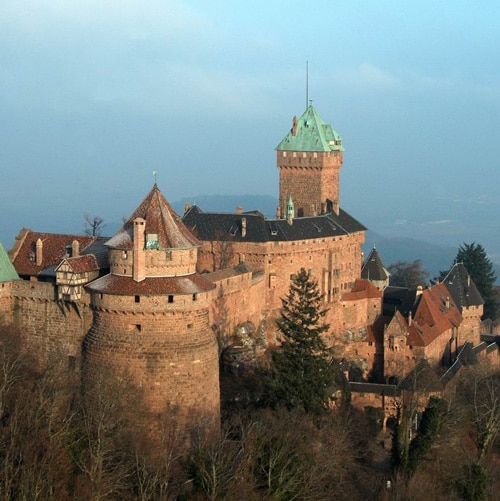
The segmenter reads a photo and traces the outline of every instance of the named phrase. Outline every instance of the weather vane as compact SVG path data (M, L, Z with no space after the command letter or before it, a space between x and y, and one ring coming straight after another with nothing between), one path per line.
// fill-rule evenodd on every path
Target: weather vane
M157 171L155 170L153 170L152 173L154 177L155 183L156 185L157 181Z
M307 110L309 99L309 68L308 61L306 61L306 108Z

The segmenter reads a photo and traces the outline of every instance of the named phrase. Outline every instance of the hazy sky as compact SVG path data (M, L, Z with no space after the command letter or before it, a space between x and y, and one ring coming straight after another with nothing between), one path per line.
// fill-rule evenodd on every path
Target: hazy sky
M372 229L450 243L480 241L493 256L500 256L498 136L500 132L500 2L496 1L449 1L363 0L306 2L302 1L86 0L0 0L0 239L8 249L17 231L24 226L40 231L82 232L84 212L92 212L112 223L131 213L153 184L152 170L158 170L158 184L170 201L202 194L278 194L278 180L274 148L290 128L293 115L300 115L305 109L305 63L309 60L309 96L322 117L341 134L345 148L340 205Z

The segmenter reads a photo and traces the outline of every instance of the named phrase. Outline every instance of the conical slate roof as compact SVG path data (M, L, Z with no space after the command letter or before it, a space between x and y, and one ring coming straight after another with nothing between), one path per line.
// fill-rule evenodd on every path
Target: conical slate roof
M361 278L368 280L375 281L383 281L388 279L388 273L384 266L380 257L375 247L371 251L368 257L363 265L361 273Z
M200 242L187 228L163 195L155 183L151 190L127 221L117 234L105 243L106 245L113 248L125 249L133 247L133 235L134 219L141 218L146 221L145 228L145 234L156 234L160 249L185 249L199 246Z
M323 121L314 107L309 105L303 115L298 119L294 118L294 123L292 129L278 145L275 150L282 151L326 152L333 151L344 151L341 138L331 125L327 124Z
M461 311L465 308L472 306L479 306L485 303L479 292L466 267L461 263L456 263L448 273L443 282Z

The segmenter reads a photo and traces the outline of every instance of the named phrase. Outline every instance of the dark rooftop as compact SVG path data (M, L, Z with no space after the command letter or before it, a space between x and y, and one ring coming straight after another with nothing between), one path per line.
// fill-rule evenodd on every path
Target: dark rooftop
M208 241L212 240L221 241L226 240L252 242L291 241L340 236L367 230L364 226L346 212L340 209L338 216L335 212L317 216L294 218L292 224L288 223L286 219L267 219L261 214L257 212L238 213L206 213L194 205L187 211L182 220L187 227L201 240ZM243 224L246 224L245 237L242 232Z

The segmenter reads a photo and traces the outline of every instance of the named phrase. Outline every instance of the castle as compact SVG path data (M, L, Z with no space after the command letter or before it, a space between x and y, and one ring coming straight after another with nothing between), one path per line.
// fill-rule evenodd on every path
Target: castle
M331 328L325 341L337 359L344 359L347 377L354 383L380 382L361 393L384 394L380 386L401 382L422 358L439 374L456 361L465 346L480 347L482 300L466 270L456 266L442 284L415 292L413 296L388 288L388 277L375 248L363 264L362 246L366 228L340 207L340 174L344 151L339 133L323 121L311 104L300 118L294 117L291 128L276 148L280 182L277 215L271 220L257 211L245 212L239 206L235 213L204 213L199 207L186 205L183 217L178 216L155 184L117 234L110 238L42 233L21 229L8 256L0 245L0 321L17 327L27 348L41 359L52 350L67 359L68 370L81 370L87 379L104 370L120 375L126 372L141 389L150 410L156 414L175 412L184 427L203 425L216 430L220 419L219 357L222 350L243 366L278 343L275 321L294 274L303 266L318 283L328 311L326 319ZM492 341L479 351L494 352Z

